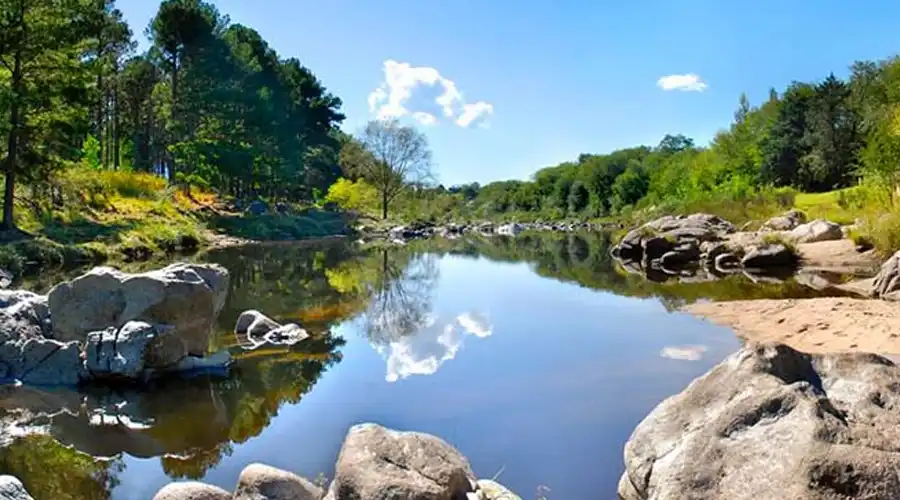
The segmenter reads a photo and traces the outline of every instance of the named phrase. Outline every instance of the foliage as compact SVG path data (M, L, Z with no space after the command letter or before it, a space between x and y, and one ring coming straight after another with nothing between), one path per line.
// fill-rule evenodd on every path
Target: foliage
M401 125L395 120L375 120L369 122L355 140L347 140L340 153L340 161L342 168L352 176L363 179L378 192L381 205L382 218L387 219L390 203L411 184L420 186L431 180L431 152L424 134L411 127Z
M343 209L361 212L374 212L378 206L378 193L376 189L361 178L355 181L344 178L340 178L335 183L330 186L325 198L326 202L331 202L336 204Z

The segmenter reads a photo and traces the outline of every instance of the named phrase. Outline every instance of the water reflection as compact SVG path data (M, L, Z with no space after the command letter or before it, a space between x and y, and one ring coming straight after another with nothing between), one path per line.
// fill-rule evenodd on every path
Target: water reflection
M112 469L97 468L104 463L122 469L122 455L140 458L160 457L162 468L169 477L199 479L231 453L232 447L260 434L269 424L283 404L299 402L328 368L341 359L339 348L344 344L344 339L325 335L306 341L302 346L237 354L234 376L226 380L203 377L158 381L150 388L132 389L89 388L81 391L44 389L24 386L3 386L0 390L0 434L9 440L0 450L0 470L18 475L37 498L101 498L79 490L49 495L54 483L53 468L37 468L21 456L33 448L52 456L56 462L71 462L74 474L81 470L89 470L82 479L85 488L94 488L86 477L99 477L106 489L114 485ZM91 462L90 457L112 459L97 461L96 467L74 467L82 462ZM101 469L109 472L108 477L97 474ZM35 494L44 490L48 495Z
M606 233L547 234L423 241L397 248L364 249L340 241L317 245L263 245L217 250L194 258L223 264L231 273L230 294L220 319L217 343L236 355L235 376L228 380L199 379L162 381L148 390L54 391L23 387L0 387L0 472L18 475L36 498L109 498L122 478L139 470L131 456L155 462L168 478L208 479L229 466L228 455L242 460L242 445L265 432L281 413L291 431L258 440L261 461L277 460L283 440L301 435L311 441L331 431L329 449L309 449L331 462L347 424L364 417L432 432L470 444L473 461L495 471L510 460L510 481L557 473L556 493L570 499L592 488L577 486L594 480L595 470L574 474L568 459L594 467L599 452L613 482L617 477L622 441L646 411L732 349L734 337L716 339L690 318L667 314L653 301L630 300L623 297L656 298L670 311L695 300L800 297L824 294L795 282L755 283L740 277L708 282L651 282L617 268L609 253L612 238ZM283 323L296 321L314 335L314 342L244 351L231 331L238 314L255 308ZM331 401L334 405L297 425L300 413ZM353 356L329 377L321 378L352 349ZM535 370L549 359L567 360L551 370ZM325 394L320 401L304 397L318 384ZM610 435L595 443L585 438L598 429ZM582 443L588 450L556 449L569 442ZM558 452L548 461L534 442ZM548 332L567 340L548 343ZM118 491L135 492L135 485L121 485ZM439 423L451 413L456 416L451 424ZM34 283L44 289L56 278ZM332 331L347 332L347 344ZM453 405L430 399L435 393ZM529 265L500 266L504 262ZM563 286L553 280L582 287Z

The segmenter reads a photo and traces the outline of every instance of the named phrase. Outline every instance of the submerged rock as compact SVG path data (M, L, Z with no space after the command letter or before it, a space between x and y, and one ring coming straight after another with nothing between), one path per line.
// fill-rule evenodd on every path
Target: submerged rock
M200 356L206 354L215 321L224 304L228 286L228 272L218 265L177 263L162 269L140 274L127 274L108 267L99 267L71 281L56 286L49 292L49 309L52 320L52 337L64 341L84 341L88 333L112 327L118 328L133 320L144 321L153 324L171 325L186 344L189 353Z
M885 499L900 498L900 480L895 472L900 468L900 412L900 369L886 358L865 354L806 355L781 344L750 344L690 384L683 392L662 402L639 424L624 448L625 471L619 484L619 494L624 500L671 499L760 499L767 498L824 499L864 498Z
M360 424L351 428L343 444L335 469L335 477L325 498L329 500L347 500L360 499L383 500L402 498L445 500L463 499L470 493L474 493L475 477L467 460L454 448L437 437L417 432L401 432L385 428L375 424Z
M292 473L262 464L256 463L248 466L241 472L234 495L234 500L319 500L326 494L322 489L303 478Z

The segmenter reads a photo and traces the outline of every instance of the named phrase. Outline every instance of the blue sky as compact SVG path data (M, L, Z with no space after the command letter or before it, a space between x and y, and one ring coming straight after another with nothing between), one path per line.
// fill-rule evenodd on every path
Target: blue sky
M284 57L297 57L344 101L345 130L352 133L379 113L393 114L427 132L434 155L436 173L444 184L529 177L537 169L576 158L580 153L601 153L638 144L656 144L665 133L683 133L704 144L718 129L728 126L741 92L746 92L754 104L764 99L770 87L781 89L792 80L818 80L831 72L844 77L853 60L885 58L898 51L897 27L900 23L900 2L885 0L851 2L844 0L761 0L741 2L706 0L612 2L608 1L467 0L452 2L413 0L220 0L212 2L233 21L255 28ZM140 39L158 4L152 0L119 0L118 4ZM660 88L660 79L670 75L696 75L699 81L686 90ZM385 98L370 112L369 95L382 87ZM684 87L689 78L665 80ZM392 93L399 105L384 107ZM434 102L443 94L446 107Z

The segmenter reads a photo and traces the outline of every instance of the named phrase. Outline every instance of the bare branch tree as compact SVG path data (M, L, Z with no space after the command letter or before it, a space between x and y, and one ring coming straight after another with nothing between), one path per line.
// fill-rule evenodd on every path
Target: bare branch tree
M345 170L363 178L378 190L381 197L383 219L387 218L389 205L398 195L412 183L423 183L432 180L431 161L432 156L426 136L412 127L401 125L397 120L376 120L369 122L354 141L348 142L342 150L340 159L341 165Z

